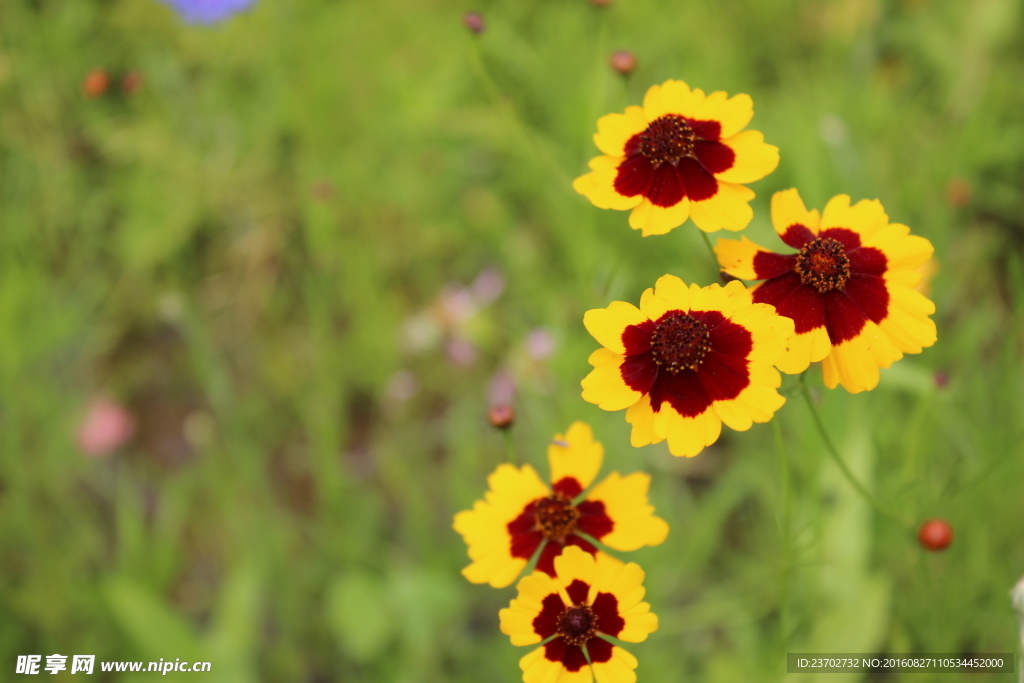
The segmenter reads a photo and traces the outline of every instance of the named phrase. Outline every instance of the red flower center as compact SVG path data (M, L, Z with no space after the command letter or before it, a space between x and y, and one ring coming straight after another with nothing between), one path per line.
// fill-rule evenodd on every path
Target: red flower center
M841 242L833 238L817 239L803 246L797 258L795 269L800 276L802 284L814 286L820 294L835 289L844 287L850 276L850 261Z
M681 116L674 114L668 114L657 119L648 125L647 129L639 136L639 152L648 159L656 167L665 162L675 164L684 157L693 155L697 135L685 119Z
M656 364L672 373L676 373L684 369L694 370L701 364L710 348L710 334L705 324L689 315L676 313L665 316L658 324L651 338L651 352Z
M597 630L597 619L591 608L583 603L568 608L558 617L557 626L557 633L571 645L579 646L585 643L594 636Z
M563 541L565 537L573 531L580 514L569 498L562 494L557 493L549 497L537 500L534 507L535 523L548 539Z

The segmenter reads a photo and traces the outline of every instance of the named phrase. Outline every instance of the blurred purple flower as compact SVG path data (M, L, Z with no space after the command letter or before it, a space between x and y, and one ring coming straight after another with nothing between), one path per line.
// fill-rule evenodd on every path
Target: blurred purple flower
M526 349L527 353L533 360L542 361L551 355L555 349L556 343L554 338L550 332L543 328L535 328L530 331L526 340Z
M505 279L501 272L493 268L485 268L478 276L471 286L472 292L478 303L482 305L486 305L492 302L500 296L505 288Z
M234 14L248 8L255 0L161 0L166 4L174 8L182 17L186 23L197 24L209 24L223 20Z
M492 406L501 405L507 405L513 402L516 392L516 383L512 376L505 370L501 370L494 375L490 381L487 392L487 398L488 404Z

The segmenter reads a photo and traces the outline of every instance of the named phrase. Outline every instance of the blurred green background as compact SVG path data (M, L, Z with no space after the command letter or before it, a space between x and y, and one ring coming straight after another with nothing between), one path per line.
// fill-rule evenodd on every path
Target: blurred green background
M518 681L520 649L499 633L497 614L515 592L468 584L458 572L469 560L450 519L484 493L487 474L506 457L502 438L484 419L489 403L511 399L519 415L512 434L520 458L546 473L545 442L577 418L590 422L607 450L605 470L651 472L653 504L673 528L665 545L627 555L646 569L648 596L662 628L634 647L640 681L756 681L785 679L785 652L1011 652L1020 646L1007 592L1024 571L1024 327L1024 13L1018 0L687 0L616 0L603 9L582 0L491 0L476 6L445 0L258 0L253 9L214 27L188 27L156 0L3 0L0 15L0 667L10 681L19 654L93 654L100 660L209 659L215 681ZM592 155L596 118L641 101L647 88L668 78L754 97L754 127L782 151L779 170L757 184L750 238L777 249L767 211L772 192L796 186L811 207L841 193L881 200L890 216L934 242L940 271L931 283L940 341L885 371L879 389L857 396L822 389L816 367L809 378L842 455L883 502L909 520L947 518L957 537L944 554L925 553L910 534L872 511L834 468L789 377L789 402L777 416L789 461L790 533L780 528L785 502L772 424L730 433L690 462L670 457L664 445L632 449L622 413L604 413L578 396L594 343L581 324L584 311L617 299L634 302L663 273L710 285L718 276L693 224L646 240L627 227L627 213L597 210L569 187ZM80 430L99 400L135 426L130 440L110 454L87 456ZM1005 681L1015 675L907 674L915 681ZM639 67L626 79L607 66L614 49L632 50ZM89 97L84 79L94 68L107 71L107 92ZM482 11L488 28L476 37L461 22L469 10ZM820 680L900 680L899 676L833 675ZM154 675L96 674L97 680L146 681Z

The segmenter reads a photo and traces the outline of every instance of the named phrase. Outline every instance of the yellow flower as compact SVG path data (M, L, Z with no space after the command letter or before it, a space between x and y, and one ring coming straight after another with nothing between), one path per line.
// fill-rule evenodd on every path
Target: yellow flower
M595 441L590 426L578 421L572 424L565 435L558 434L547 448L553 486L548 488L530 465L517 468L509 464L500 465L488 478L489 489L484 500L475 502L473 509L460 512L454 517L454 529L464 537L472 563L461 572L472 583L488 583L496 589L510 585L540 547L536 569L554 577L556 559L568 545L578 547L593 555L600 552L581 533L615 550L631 551L646 545L657 545L665 541L668 531L667 522L655 516L647 498L650 476L641 472L622 477L615 471L583 495L596 477L603 460L603 446Z
M591 172L574 180L573 187L599 208L631 210L629 225L644 235L663 234L684 223L688 217L704 232L744 229L753 217L749 202L755 194L743 184L758 180L775 170L779 160L778 148L765 143L761 132L743 129L753 117L752 98L742 93L731 98L721 91L706 95L699 89L692 90L682 81L669 80L648 90L642 107L630 105L623 114L609 114L599 119L594 142L604 154L589 161Z
M595 351L588 360L595 368L582 382L584 399L610 411L626 409L626 420L633 425L631 443L637 447L666 440L672 455L692 457L719 438L722 423L738 431L749 429L753 422L767 422L786 400L776 391L782 380L774 366L793 331L793 322L776 314L773 306L752 303L750 294L740 282L705 287L687 286L676 276L666 275L642 295L639 308L624 302L614 302L607 308L588 311L583 319L586 328L604 348Z
M795 188L774 194L772 201L772 221L783 242L800 252L786 255L771 252L746 239L718 241L715 251L724 272L744 280L765 280L753 289L754 301L775 305L780 314L794 320L796 333L776 367L792 375L806 370L811 362L821 361L825 385L834 389L839 383L851 393L873 389L879 381L879 368L887 368L906 353L919 353L936 342L936 326L929 317L935 310L934 304L914 288L922 279L921 266L931 258L934 249L928 240L911 234L906 225L891 224L880 202L863 200L852 206L846 194L831 198L820 217L817 210L808 211Z
M645 595L643 570L634 563L624 565L603 554L594 558L577 548L569 548L555 560L554 577L538 571L519 581L518 596L500 614L501 629L515 645L534 645L551 638L520 660L524 683L589 683L595 679L600 683L635 683L637 660L633 655L602 637L606 635L628 642L641 642L658 628L658 618L642 600Z

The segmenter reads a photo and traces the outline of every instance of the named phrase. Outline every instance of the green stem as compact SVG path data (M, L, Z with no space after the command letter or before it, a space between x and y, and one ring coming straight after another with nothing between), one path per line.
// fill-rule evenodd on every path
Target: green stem
M551 156L547 149L542 146L517 114L485 65L480 47L479 39L474 38L471 42L471 60L475 69L495 107L502 111L511 125L517 132L526 146L532 148L535 153L554 173L565 186L571 184L572 180Z
M784 655L788 648L789 622L789 596L790 548L791 505L789 481L789 466L787 453L785 448L779 419L774 419L773 428L776 448L779 460L783 502L781 523L782 557L782 576L780 594L780 649Z
M854 475L836 449L829 436L822 419L815 406L807 386L801 374L798 383L816 426L828 452L845 477L851 485L877 512L905 529L911 529L905 521L882 505Z
M512 437L510 429L506 429L502 430L503 437L506 445L506 449L508 458L508 462L514 465L516 464L516 457Z
M712 262L712 267L713 271L717 277L720 272L720 270L717 257L715 253L714 248L707 233L702 230L698 230L702 237L704 242L706 245L710 254Z

